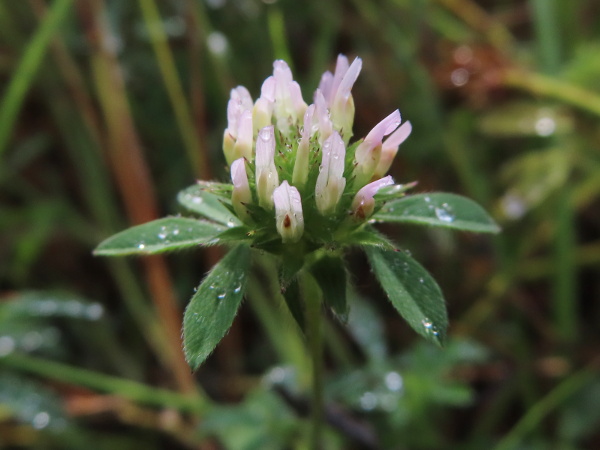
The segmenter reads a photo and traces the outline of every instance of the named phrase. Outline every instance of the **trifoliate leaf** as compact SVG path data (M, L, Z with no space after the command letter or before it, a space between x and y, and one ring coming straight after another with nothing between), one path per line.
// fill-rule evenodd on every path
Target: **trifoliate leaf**
M183 329L185 357L193 370L197 369L213 350L231 326L243 297L250 268L250 248L245 245L239 245L231 250L210 272L202 282L193 296L185 312Z
M400 314L418 334L440 345L444 342L448 322L445 302L440 288L428 272L416 261L405 252L383 250L373 247L365 248L372 269L392 304Z
M443 227L475 232L488 233L498 233L501 229L480 205L465 197L448 193L428 193L412 195L387 203L382 209L373 216L374 220L382 222L412 223Z
M98 245L94 251L94 255L105 256L118 256L138 254L153 254L182 249L210 243L214 237L227 228L217 224L206 221L181 217L166 217L127 229L110 237Z
M242 224L239 220L224 204L230 204L230 197L220 196L216 195L214 189L207 188L205 184L199 184L188 187L184 190L179 192L177 199L180 204L190 211L211 220L230 227L236 226Z

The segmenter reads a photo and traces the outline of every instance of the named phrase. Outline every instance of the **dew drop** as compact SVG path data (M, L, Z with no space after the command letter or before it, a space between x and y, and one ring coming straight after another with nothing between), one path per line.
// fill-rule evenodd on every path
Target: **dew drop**
M217 299L220 299L221 300L225 298L226 297L226 293L224 292L222 293L221 293L217 295Z
M139 244L138 244L137 248L141 250L143 250L145 248L145 244L141 243Z
M237 294L238 293L241 291L241 285L239 285L235 287L233 291L233 292Z
M163 240L164 239L168 236L167 235L166 227L162 226L160 231L158 235L157 235L159 239Z
M0 357L8 355L14 351L15 347L15 343L14 339L10 336L0 336Z
M195 196L191 196L190 194L190 196L192 203L196 204L200 204L203 203L203 198L201 197Z
M35 429L42 429L49 425L50 420L50 416L47 412L43 411L38 413L33 417L32 424Z
M177 236L179 233L180 232L179 228L174 228L172 232L173 235Z
M103 306L102 305L97 303L94 303L90 305L86 308L85 315L89 320L97 320L101 318L104 312Z
M229 220L228 221L226 225L227 225L227 227L231 228L235 226L235 222L231 219Z
M365 392L360 398L359 402L362 409L366 411L371 411L376 408L378 402L377 397L373 392Z
M391 371L386 374L384 381L387 388L391 391L397 392L401 390L403 386L403 380L400 374L394 371Z
M447 222L449 223L454 221L455 217L453 213L449 210L449 208L447 204L443 204L442 207L436 207L435 209L435 213L437 217L440 221Z
M425 198L424 196L424 201L428 203L432 200L429 198L431 197L427 196Z

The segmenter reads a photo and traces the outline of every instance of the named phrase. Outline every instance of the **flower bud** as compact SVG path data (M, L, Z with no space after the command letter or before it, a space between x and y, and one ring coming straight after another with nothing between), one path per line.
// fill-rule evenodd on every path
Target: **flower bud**
M244 158L239 158L231 163L231 176L233 185L232 202L233 207L237 215L243 222L247 223L251 220L245 204L251 203L252 197L247 176Z
M314 96L315 113L313 121L316 122L317 130L319 134L319 143L321 144L330 137L333 131L333 124L329 116L329 113L326 101L323 95L319 89L317 89Z
M292 183L297 186L302 187L305 185L308 176L309 168L309 156L311 132L313 120L313 116L315 109L315 105L310 105L307 109L304 115L304 124L300 141L296 153L296 159L294 165L292 180Z
M253 135L252 112L249 110L245 110L241 115L238 122L237 139L233 147L232 155L226 155L226 159L236 160L243 157L250 160L252 157Z
M285 179L273 192L273 199L275 208L276 220L276 227L278 232L281 236L284 243L293 243L299 241L303 235L304 227L304 222L301 198L299 191L294 186L290 186Z
M354 172L355 178L355 185L359 186L371 180L378 164L381 156L383 137L393 132L398 126L401 120L399 111L397 110L384 119L371 130L362 142L356 147L355 158L356 164Z
M338 64L336 67L336 72L331 83L331 92L329 95L329 102L332 121L335 129L343 135L346 143L352 135L352 127L355 113L354 102L351 93L351 89L359 75L362 65L362 59L356 58L348 68L347 61L345 62L338 57Z
M301 90L299 84L293 80L292 74L288 64L281 60L274 61L274 70L273 74L274 84L274 112L277 128L285 134L289 133L290 127L298 123L300 118L304 116L307 106L302 97Z
M252 154L252 116L251 112L253 107L252 99L246 88L241 85L232 90L227 109L228 126L224 133L223 146L223 150L228 164L243 156L250 158Z
M344 143L338 132L334 132L323 144L322 149L322 163L320 167L315 189L315 199L317 208L321 214L325 215L334 212L337 205L346 185L346 181L343 176L345 161L345 155L346 151Z
M373 178L381 178L388 172L401 144L407 139L412 130L411 122L406 122L384 141L382 145L381 156L373 175Z
M271 125L260 130L256 142L256 154L255 158L256 172L256 186L259 203L263 208L272 209L273 205L273 199L272 197L273 191L279 184L278 172L274 163L275 143L274 127Z
M230 97L227 108L227 113L228 125L227 129L232 136L237 139L237 131L239 127L238 121L242 113L246 110L252 110L253 106L253 101L247 89L241 85L231 90Z
M394 184L394 179L390 176L386 176L386 177L375 181L368 184L359 190L354 198L351 206L352 214L356 220L361 221L372 215L375 205L374 195L383 187Z

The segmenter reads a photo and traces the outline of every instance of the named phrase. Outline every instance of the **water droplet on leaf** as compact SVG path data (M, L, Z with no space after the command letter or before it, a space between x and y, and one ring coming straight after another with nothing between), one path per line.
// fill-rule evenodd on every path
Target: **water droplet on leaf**
M449 210L449 207L445 204L441 206L443 207L436 207L435 209L435 213L437 217L440 221L447 222L449 223L454 221L455 217L453 213Z

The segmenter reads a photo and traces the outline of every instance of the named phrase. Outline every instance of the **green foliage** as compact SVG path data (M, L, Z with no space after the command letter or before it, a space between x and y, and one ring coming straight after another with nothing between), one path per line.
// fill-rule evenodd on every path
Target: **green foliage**
M448 322L445 301L438 285L426 270L405 252L384 250L368 247L366 250L372 269L392 304L400 314L416 332L427 339L440 345L444 343Z
M227 120L226 101L231 87L245 85L255 98L274 58L288 54L306 100L326 67L332 70L337 52L363 58L365 69L355 88L355 138L360 139L375 125L380 115L399 107L414 131L400 151L390 173L406 190L383 188L376 196L375 223L330 234L329 226L307 230L315 236L329 233L320 244L326 253L344 255L330 268L341 287L341 260L347 280L346 295L349 319L345 325L326 319L324 324L326 405L337 413L323 421L327 450L369 447L332 423L349 419L355 430L371 430L380 439L376 449L597 448L599 439L595 350L600 345L596 292L599 291L598 199L600 195L598 121L600 116L600 20L592 1L530 1L529 15L522 15L523 1L188 2L0 2L0 72L5 88L0 99L0 448L34 449L159 449L222 445L227 448L308 448L307 422L299 405L307 405L310 364L305 351L305 307L298 281L310 267L316 279L329 271L317 248L299 246L289 256L296 260L283 263L280 241L270 239L274 230L241 225L232 212L230 174L224 168L221 144ZM179 317L190 289L218 259L219 250L200 246L223 244L225 249L245 244L249 262L246 271L246 308L228 305L242 327L231 334L227 354L208 359L195 376L197 395L182 380ZM448 339L443 349L416 338L369 281L384 278L401 308L424 315L422 304L438 298L436 289L417 295L415 280L391 269L406 249L438 280L450 308ZM92 259L91 250L106 236L125 236L132 230L116 234L142 218L179 212L172 199L197 177L220 182L200 182L178 195L182 215L156 221L181 220L197 229L190 241L182 236L165 247L151 237L162 234L150 223L143 237L135 231L103 255L137 254L135 259ZM152 253L192 247L151 272L138 245L154 241ZM287 393L272 388L260 374L285 372ZM496 233L487 210L503 229L497 237L448 232L452 229ZM440 220L434 209L448 203L455 220ZM450 195L433 208L423 205L424 196ZM194 306L208 308L212 295L194 296ZM359 250L376 255L373 274ZM352 199L348 197L338 212L342 220ZM52 428L54 418L66 420L66 428ZM190 432L189 423L201 422L199 433ZM51 419L43 429L36 428L50 411Z
M193 369L197 369L202 362L206 359L231 326L244 295L250 267L250 250L247 246L239 245L231 250L219 263L214 266L198 288L186 309L183 326L184 346L186 358Z
M212 222L180 217L167 217L127 229L107 239L98 245L94 252L97 256L122 256L138 254L154 254L211 244L216 236L226 228Z
M429 193L412 195L387 203L374 217L377 221L385 222L408 223L444 227L467 231L489 233L498 233L500 229L489 215L477 204L467 198L447 193Z

